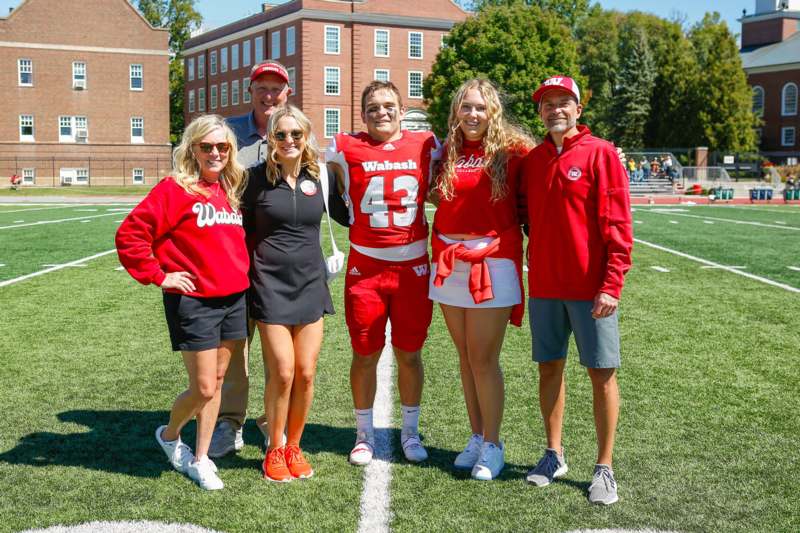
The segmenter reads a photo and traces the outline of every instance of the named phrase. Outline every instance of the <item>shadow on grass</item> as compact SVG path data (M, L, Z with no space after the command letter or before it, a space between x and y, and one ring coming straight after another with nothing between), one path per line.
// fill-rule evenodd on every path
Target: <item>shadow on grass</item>
M23 436L15 447L0 454L0 462L19 465L44 466L71 466L141 477L154 478L171 469L154 438L155 428L167 422L169 415L168 411L98 410L74 410L58 413L58 421L85 426L89 431L69 433L36 432ZM315 424L308 424L303 439L304 450L309 453L330 452L346 457L350 450L354 431L350 428L340 428ZM243 458L235 454L215 460L222 468L243 468L260 469L260 460ZM263 441L260 431L251 423L245 426L246 443ZM191 421L182 432L182 439L194 449L195 425Z

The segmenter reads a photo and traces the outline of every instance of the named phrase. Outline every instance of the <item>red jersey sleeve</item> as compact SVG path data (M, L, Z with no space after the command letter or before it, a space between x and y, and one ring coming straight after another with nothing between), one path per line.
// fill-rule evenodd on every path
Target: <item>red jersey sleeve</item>
M612 144L608 143L603 146L595 163L595 169L597 180L598 208L598 222L601 236L606 246L607 252L605 275L599 291L619 299L622 291L625 275L631 267L631 259L633 243L632 222L628 181L627 175Z
M153 252L153 243L167 232L172 225L169 219L170 210L168 204L169 188L177 185L171 182L171 178L165 178L129 213L117 230L115 242L120 262L132 277L144 285L153 284L160 286L166 276Z

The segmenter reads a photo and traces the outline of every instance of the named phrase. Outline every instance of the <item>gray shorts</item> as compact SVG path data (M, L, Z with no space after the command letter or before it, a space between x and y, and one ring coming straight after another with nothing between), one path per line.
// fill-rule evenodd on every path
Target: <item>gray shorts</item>
M533 361L540 363L566 358L570 334L574 332L581 364L588 368L620 368L620 343L617 312L608 317L600 319L593 319L591 313L593 301L529 298L529 316L532 338Z

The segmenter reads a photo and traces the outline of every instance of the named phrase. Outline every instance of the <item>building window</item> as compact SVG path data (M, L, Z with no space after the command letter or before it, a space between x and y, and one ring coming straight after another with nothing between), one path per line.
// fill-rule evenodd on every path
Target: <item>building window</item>
M228 48L223 46L220 50L220 73L224 73L228 71Z
M76 184L88 184L89 180L89 168L77 168L75 170Z
M759 116L763 116L765 96L764 89L760 86L753 86L753 94L752 109L753 113Z
M796 142L796 131L795 127L782 127L781 130L781 145L785 147L793 147Z
M186 58L186 64L187 80L192 82L195 78L195 58Z
M245 40L242 44L242 66L245 67L249 66L251 63L251 40Z
M325 33L324 50L326 54L340 54L340 27L326 25L324 28Z
M18 59L18 81L20 86L33 86L32 71L32 59Z
M228 82L224 82L220 84L220 99L221 107L228 107Z
M198 112L206 112L206 93L205 88L200 87L202 88L198 88Z
M409 98L421 99L423 96L423 71L409 71L408 76L408 90Z
M130 89L133 90L139 91L143 90L143 66L140 64L130 64Z
M239 67L239 44L233 44L230 49L231 51L231 70L237 70Z
M374 80L385 82L390 81L390 71L387 69L374 69Z
M271 41L270 58L277 59L281 57L281 47L280 30L271 32Z
M261 36L255 38L254 43L255 50L254 53L254 60L255 64L259 64L259 63L263 62L264 54L264 38Z
M324 138L333 138L340 130L340 110L337 108L326 108L324 111Z
M296 67L288 67L287 72L289 80L288 81L288 85L294 95L296 92Z
M73 78L72 81L73 89L86 89L86 62L72 62L72 74Z
M87 142L88 138L88 122L86 116L59 116L59 142Z
M423 58L423 36L422 32L408 32L408 58L421 59Z
M132 168L132 180L133 184L144 184L144 168Z
M289 26L291 27L286 28L286 56L291 56L295 54L296 48L296 35L294 26Z
M213 110L217 109L217 105L218 101L217 96L218 96L217 89L217 85L211 85L210 90L210 109Z
M327 67L326 65L324 72L324 94L327 95L338 96L340 93L340 67Z
M782 116L788 116L797 115L798 101L798 86L794 83L790 82L785 84L782 90Z
M191 89L188 93L188 112L191 113L195 112L196 103L195 98L195 91Z
M239 80L231 80L231 105L235 106L239 104Z
M250 83L250 79L246 77L242 79L242 99L243 103L251 103L251 95L249 89Z
M131 143L144 143L144 137L143 133L144 129L144 121L143 117L131 117Z
M34 141L34 119L33 115L19 115L19 128L20 142L30 142Z
M209 67L210 75L213 75L212 76L217 74L217 51L211 51L209 54Z
M200 54L197 58L197 79L204 79L205 67L205 54Z
M390 31L383 29L376 29L375 32L374 55L377 57L390 57Z
M35 168L22 168L22 174L23 184L27 185L31 185L35 184Z

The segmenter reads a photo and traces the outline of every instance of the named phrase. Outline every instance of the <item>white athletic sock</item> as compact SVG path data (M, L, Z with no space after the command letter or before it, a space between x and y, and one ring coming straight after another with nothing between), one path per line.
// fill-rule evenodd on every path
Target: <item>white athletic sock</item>
M403 424L402 425L401 437L416 435L418 432L420 406L408 406L402 405L401 408Z
M368 435L374 434L373 419L373 408L367 409L353 409L356 417L356 428L358 433L364 433Z

